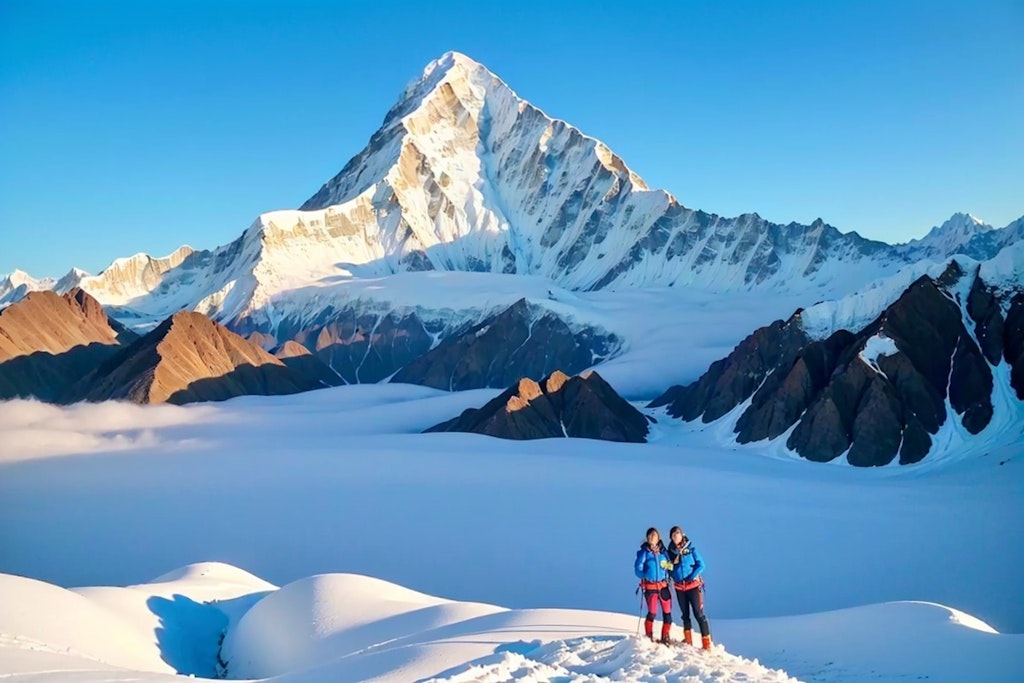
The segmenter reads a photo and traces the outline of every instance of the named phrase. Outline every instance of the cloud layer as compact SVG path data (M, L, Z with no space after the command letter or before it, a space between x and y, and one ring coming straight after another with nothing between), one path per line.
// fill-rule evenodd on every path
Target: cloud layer
M84 403L67 406L55 406L34 400L18 400L0 402L0 462L50 456L150 448L162 443L158 430L176 426L197 424L210 420L218 411L214 408L205 406L197 407L183 407L168 405L141 406L123 402Z

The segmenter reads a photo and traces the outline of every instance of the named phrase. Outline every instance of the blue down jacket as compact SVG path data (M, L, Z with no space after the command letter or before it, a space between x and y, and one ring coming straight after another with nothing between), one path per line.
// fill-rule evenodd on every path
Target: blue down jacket
M678 547L670 541L667 551L669 559L673 564L671 575L674 583L701 585L693 583L700 579L705 567L705 564L700 554L688 538L684 537L682 545Z
M645 541L637 552L634 568L636 576L643 581L658 582L668 580L668 570L660 564L665 561L670 561L660 541L654 550Z

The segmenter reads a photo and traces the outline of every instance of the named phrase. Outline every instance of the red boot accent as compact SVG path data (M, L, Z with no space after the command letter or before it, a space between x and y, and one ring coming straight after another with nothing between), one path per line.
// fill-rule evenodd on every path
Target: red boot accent
M711 650L711 636L702 636L702 650Z
M693 645L692 630L688 629L684 629L684 642L689 645Z
M666 644L670 644L670 636L671 622L663 622L661 634L661 643Z
M653 620L645 620L644 625L645 633L648 639L653 640Z

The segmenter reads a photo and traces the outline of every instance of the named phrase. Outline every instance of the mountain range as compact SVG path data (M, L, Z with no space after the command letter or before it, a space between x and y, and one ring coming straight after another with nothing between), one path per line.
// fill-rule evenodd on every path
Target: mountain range
M523 377L540 380L559 370L572 375L633 352L644 343L636 327L601 312L607 301L638 291L707 292L727 306L735 295L798 302L802 309L787 321L753 320L747 330L765 324L724 359L691 385L676 386L655 403L686 419L720 420L749 401L736 428L741 441L782 438L799 455L821 461L846 453L853 464L920 461L949 410L981 431L1006 364L1017 388L1016 330L1024 217L998 229L968 214L956 214L919 240L893 245L842 232L819 219L809 225L772 223L753 213L729 218L686 207L666 191L651 188L604 144L528 103L485 67L458 53L447 53L407 86L367 145L298 209L263 213L231 243L206 251L184 246L164 258L140 254L116 260L96 277L75 269L60 279L36 279L18 270L0 280L0 302L5 318L22 316L35 290L95 299L118 328L144 336L133 348L104 334L82 336L79 345L126 348L91 360L89 386L71 390L84 376L55 388L20 371L2 396L31 394L49 400L124 398L149 401L218 400L243 393L286 393L339 383L405 381L451 390L515 385ZM873 297L874 318L834 322L824 338L807 323L808 311L862 309L865 291ZM931 344L923 323L941 327L928 354L944 356L960 384L940 387L939 360L912 358L916 344ZM912 389L889 379L886 367L903 356L923 378ZM170 364L158 349L178 336L196 348L202 362L187 362L179 351ZM60 328L67 313L50 301L30 315ZM930 390L927 419L907 396ZM866 454L861 445L883 430L886 445ZM856 389L838 389L836 372L849 377ZM673 316L673 308L658 308L649 316ZM859 410L864 399L887 409ZM67 353L43 344L31 352ZM231 376L220 387L212 388L211 378ZM786 380L801 361L804 375ZM961 405L960 385L971 387ZM910 433L910 443L889 443ZM19 349L33 343L19 335Z

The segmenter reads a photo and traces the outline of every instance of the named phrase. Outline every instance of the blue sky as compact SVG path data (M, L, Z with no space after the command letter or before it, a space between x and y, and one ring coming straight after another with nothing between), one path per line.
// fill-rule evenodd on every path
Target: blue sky
M604 141L650 184L672 192L685 205L729 216L753 210L774 222L810 222L819 216L843 230L890 242L915 238L956 211L969 211L1000 227L1024 213L1024 7L1021 0L861 2L784 2L701 0L655 3L545 3L242 1L115 2L0 0L0 274L20 267L36 276L61 274L74 265L96 273L114 258L142 251L163 256L182 244L209 249L237 237L260 212L298 206L364 146L407 82L444 51L456 49L487 65L529 101Z

